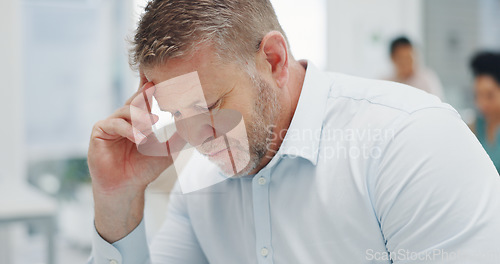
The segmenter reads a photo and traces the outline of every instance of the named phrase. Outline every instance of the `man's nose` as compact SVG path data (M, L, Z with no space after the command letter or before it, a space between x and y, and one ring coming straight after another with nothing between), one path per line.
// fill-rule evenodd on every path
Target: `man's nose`
M215 126L213 123L213 116L209 113L203 113L180 119L176 120L176 124L177 130L182 137L191 145L195 147L202 145L205 141L218 137Z
M235 110L227 109L221 109L214 113L213 111L195 115L188 117L177 119L175 123L178 132L181 137L191 145L195 147L199 146L208 141L222 136L228 133L238 126L242 120L242 116L241 113Z

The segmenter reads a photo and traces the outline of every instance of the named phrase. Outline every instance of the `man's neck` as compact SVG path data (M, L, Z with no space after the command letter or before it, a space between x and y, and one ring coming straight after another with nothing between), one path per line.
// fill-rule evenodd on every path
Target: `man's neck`
M289 80L283 92L284 93L283 100L280 101L282 108L276 121L272 133L274 134L272 138L275 139L268 146L268 150L266 154L259 165L251 174L255 174L267 165L278 151L281 145L295 113L303 86L305 78L307 66L307 61L300 61L290 60L289 71Z

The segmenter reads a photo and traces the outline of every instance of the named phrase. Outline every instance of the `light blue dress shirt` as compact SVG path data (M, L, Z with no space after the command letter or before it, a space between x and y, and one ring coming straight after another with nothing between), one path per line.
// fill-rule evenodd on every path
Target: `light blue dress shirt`
M182 194L177 184L171 196L166 221L148 248L143 222L128 236L110 246L95 232L92 257L89 263L158 264L228 264L257 263L261 264L388 263L500 263L500 178L487 154L453 108L443 103L436 97L408 86L389 82L363 79L340 74L322 72L309 63L299 102L289 130L281 147L270 163L256 175L228 179L212 186L192 193ZM194 155L184 173L192 175L218 175L218 169L199 155Z

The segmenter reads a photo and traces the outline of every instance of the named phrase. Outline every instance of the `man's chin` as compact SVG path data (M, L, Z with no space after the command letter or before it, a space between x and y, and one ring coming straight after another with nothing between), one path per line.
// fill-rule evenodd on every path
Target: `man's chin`
M210 161L216 165L226 177L238 177L247 175L255 167L249 154L245 153L246 154L240 153L242 152L236 149L230 153L226 150L218 153L214 155L205 155Z
M239 171L236 166L238 165L233 166L233 163L229 161L225 161L221 162L219 161L210 160L217 165L220 170L222 174L228 178L236 178L246 176L251 172L253 171L256 166L252 163L247 163L247 165L243 167L244 166L238 166L240 167Z

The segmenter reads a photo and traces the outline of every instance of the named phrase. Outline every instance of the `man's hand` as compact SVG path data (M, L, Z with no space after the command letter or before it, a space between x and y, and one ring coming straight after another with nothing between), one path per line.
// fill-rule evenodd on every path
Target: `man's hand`
M141 88L127 101L125 105L109 117L95 124L92 132L88 154L88 162L92 181L95 204L95 223L97 231L108 242L112 243L126 236L139 224L143 217L144 201L144 193L147 185L153 181L167 168L173 163L171 155L165 156L147 156L140 153L136 144L144 144L152 132L152 125L158 121L158 117L150 112L152 99L155 87L143 77L141 81Z

